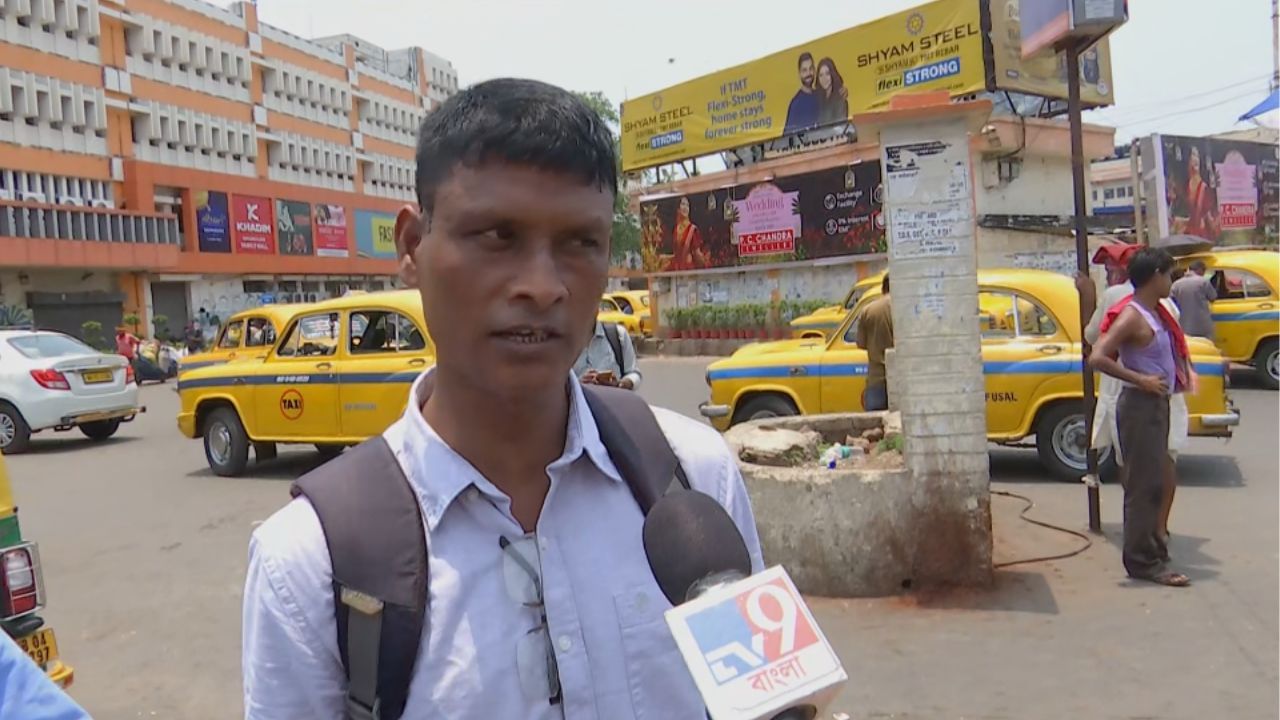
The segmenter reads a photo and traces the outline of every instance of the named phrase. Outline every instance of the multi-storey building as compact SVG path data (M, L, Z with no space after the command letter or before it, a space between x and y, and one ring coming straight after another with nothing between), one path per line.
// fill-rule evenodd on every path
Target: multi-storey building
M101 322L108 332L126 315L137 314L141 331L150 332L158 315L172 332L203 309L222 316L259 303L321 299L354 288L380 288L391 284L394 271L393 212L413 197L415 132L424 115L458 89L457 75L451 63L418 47L388 51L349 35L308 40L258 21L255 5L244 1L225 8L196 0L0 0L0 325L27 322L77 332L86 319Z

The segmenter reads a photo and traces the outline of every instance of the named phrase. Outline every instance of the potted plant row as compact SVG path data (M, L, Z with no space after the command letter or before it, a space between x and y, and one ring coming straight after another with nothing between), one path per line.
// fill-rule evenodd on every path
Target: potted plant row
M729 305L700 305L688 308L680 308L667 311L666 317L671 339L780 339L790 335L789 324L791 320L825 305L826 301L781 301L775 314L768 303L749 303Z

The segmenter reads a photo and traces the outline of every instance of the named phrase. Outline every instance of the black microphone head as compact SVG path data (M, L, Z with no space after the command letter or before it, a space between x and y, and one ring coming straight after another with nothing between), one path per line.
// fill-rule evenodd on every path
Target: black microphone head
M706 494L691 490L677 490L666 494L655 503L646 517L643 528L643 545L653 574L664 594L674 606L686 602L691 586L710 575L728 572L746 576L751 574L751 564L748 550L736 524L720 504Z

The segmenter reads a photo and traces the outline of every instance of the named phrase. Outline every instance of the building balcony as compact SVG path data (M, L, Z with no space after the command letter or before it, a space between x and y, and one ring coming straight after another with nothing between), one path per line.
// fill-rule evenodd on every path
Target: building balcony
M159 269L171 266L178 262L184 238L175 215L135 212L93 207L56 206L27 202L0 201L0 266L21 267L67 267L90 268Z

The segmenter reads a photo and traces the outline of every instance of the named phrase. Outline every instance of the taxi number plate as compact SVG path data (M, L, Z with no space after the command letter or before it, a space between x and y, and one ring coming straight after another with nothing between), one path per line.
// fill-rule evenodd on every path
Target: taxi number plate
M95 384L108 383L112 381L113 375L112 371L108 369L103 369L99 370L86 370L81 373L84 384Z
M58 647L52 629L45 628L17 640L18 644L36 664L43 666L59 657Z

